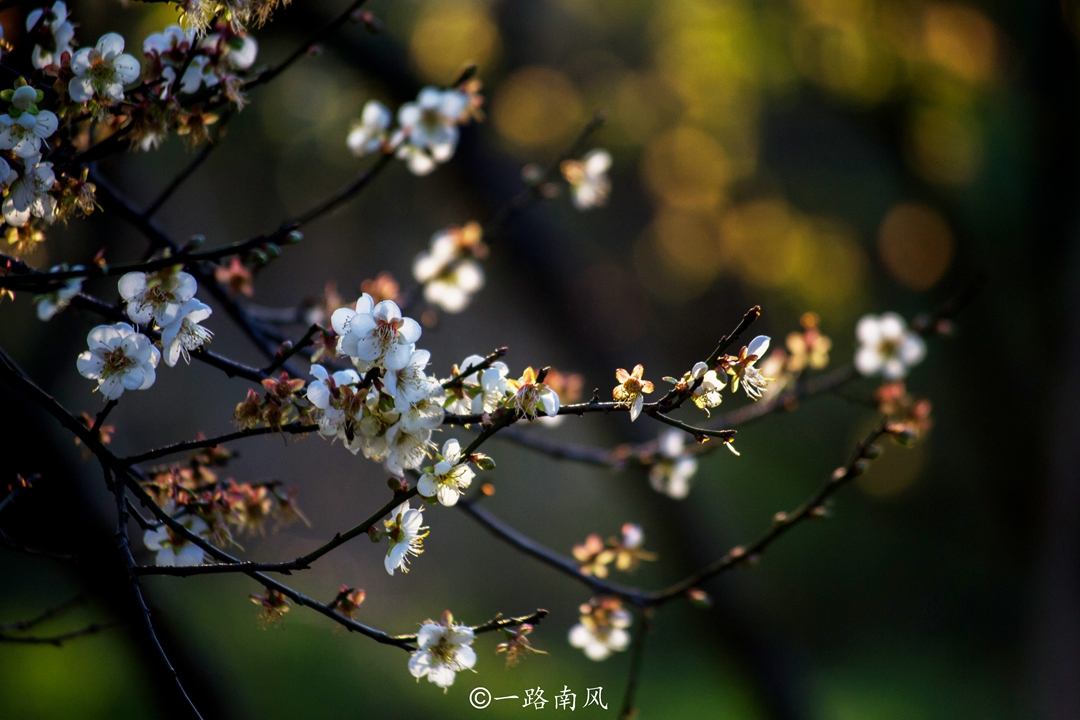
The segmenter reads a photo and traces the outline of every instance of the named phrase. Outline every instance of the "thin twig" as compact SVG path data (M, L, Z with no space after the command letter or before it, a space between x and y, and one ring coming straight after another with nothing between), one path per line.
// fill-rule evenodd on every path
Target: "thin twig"
M641 624L632 646L631 653L630 668L619 720L629 720L635 716L634 700L643 665L645 643L648 634L652 628L653 608L645 608L641 613Z
M92 623L80 629L52 636L13 636L0 633L0 643L18 644L49 645L60 648L65 642L95 634L119 625L119 622L109 622L107 623Z
M155 632L148 607L143 596L138 577L133 571L136 565L130 546L127 524L128 520L124 483L118 479L114 482L110 481L111 471L107 464L102 463L107 485L111 482L115 496L118 520L116 539L118 548L127 569L131 588L139 608L144 627L166 670L190 709L194 717L201 719L201 715L183 686L175 669L170 661Z

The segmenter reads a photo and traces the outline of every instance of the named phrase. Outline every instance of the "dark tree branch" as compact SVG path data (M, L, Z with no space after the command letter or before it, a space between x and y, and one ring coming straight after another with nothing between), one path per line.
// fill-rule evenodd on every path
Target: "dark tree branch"
M141 619L149 638L156 649L166 671L174 681L177 689L190 709L193 716L201 720L201 715L184 688L175 669L171 663L154 630L149 609L146 604L137 575L133 571L136 565L130 546L127 526L128 522L127 505L123 483L117 478L114 482L111 478L111 469L103 462L106 484L112 484L115 498L118 518L118 527L116 536L117 546L126 567L132 591L141 612Z

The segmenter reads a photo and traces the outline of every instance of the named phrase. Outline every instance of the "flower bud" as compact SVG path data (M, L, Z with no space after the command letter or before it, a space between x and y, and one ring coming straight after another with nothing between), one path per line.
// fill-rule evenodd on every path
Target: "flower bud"
M296 230L292 230L287 234L286 239L286 243L291 245L299 243L303 240L304 236L300 231Z
M871 460L876 459L880 456L882 451L880 446L874 445L870 445L863 449L862 455L863 457Z

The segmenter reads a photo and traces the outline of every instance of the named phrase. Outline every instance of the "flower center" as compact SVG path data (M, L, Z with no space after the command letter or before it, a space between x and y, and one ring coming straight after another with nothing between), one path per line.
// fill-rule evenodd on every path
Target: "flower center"
M104 357L105 364L102 373L102 377L106 378L123 372L136 364L134 360L126 356L122 348L117 348L108 352Z

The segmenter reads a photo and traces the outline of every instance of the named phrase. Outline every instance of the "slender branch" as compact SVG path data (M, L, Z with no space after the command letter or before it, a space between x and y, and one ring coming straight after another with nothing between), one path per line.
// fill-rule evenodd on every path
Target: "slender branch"
M223 113L216 127L217 135L217 141L208 141L200 150L196 156L166 187L147 207L143 214L145 218L150 219L195 172L209 157L212 152L220 145L224 135L224 128L234 114L231 110ZM194 52L190 51L184 63L188 64L194 56ZM183 71L176 76L183 77Z
M327 332L326 328L317 323L313 323L303 337L295 343L289 343L288 347L282 346L278 351L274 360L262 371L268 375L271 374L281 367L294 355L310 344L319 332Z
M650 416L659 421L682 430L694 436L699 443L703 443L710 438L719 438L725 443L729 443L737 431L730 429L725 429L719 430L696 427L669 417L657 411L649 413Z
M858 446L851 460L847 465L837 469L818 491L792 512L776 514L770 530L749 545L735 547L723 556L684 579L663 590L647 595L647 605L659 605L678 597L703 582L760 555L764 550L781 536L800 523L815 516L829 497L865 471L868 461L876 456L872 444L887 432L888 418L883 418L874 429Z
M137 464L169 455L205 448L213 447L239 439L277 433L298 434L305 434L319 430L317 425L305 425L299 422L293 422L277 428L267 427L252 428L214 437L178 442L139 454L117 459L125 466Z
M119 625L119 622L109 622L107 623L92 623L80 629L52 636L12 636L0 633L0 643L18 644L49 645L60 648L65 642L95 634Z
M331 21L315 32L283 61L277 65L266 70L244 84L244 89L248 89L270 82L290 67L297 61L309 53L312 47L318 44L347 22L355 11L364 4L365 0L354 0L346 9Z
M17 632L28 630L51 619L61 616L71 610L86 603L86 598L82 595L78 595L52 608L47 609L37 616L29 620L19 621L8 623L0 623L0 633Z
M0 544L11 551L31 555L39 556L62 561L78 561L78 556L74 554L55 552L31 547L15 541L0 526ZM0 504L0 515L8 507L26 487L15 487Z
M130 546L127 526L128 522L127 505L123 482L110 480L112 470L103 462L106 483L113 486L118 518L118 527L116 537L117 545L127 569L131 588L139 608L144 627L162 662L191 711L194 717L201 719L201 715L184 688L175 669L171 663L155 632L148 607L143 596L138 577L133 571L136 565Z
M643 664L646 637L652 628L653 608L645 608L641 614L641 624L637 635L634 639L631 651L630 668L619 720L629 720L635 716L634 699L639 682Z
M504 346L497 349L487 356L480 362L462 369L455 375L442 383L442 387L448 390L461 388L465 380L469 377L477 373L481 373L501 358L507 353L508 348Z
M616 596L638 605L643 604L643 595L639 590L612 583L593 576L584 574L575 562L556 553L545 546L529 538L497 518L473 501L461 497L455 506L476 521L495 536L524 553L589 587L591 592Z

